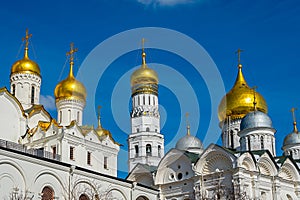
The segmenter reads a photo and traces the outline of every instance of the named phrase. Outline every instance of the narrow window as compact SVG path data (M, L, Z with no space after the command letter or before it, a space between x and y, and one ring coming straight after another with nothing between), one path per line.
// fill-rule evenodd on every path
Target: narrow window
M139 128L136 129L138 134L139 131L140 132Z
M69 122L71 122L71 110L69 108L68 113Z
M140 104L140 98L138 96L138 107Z
M153 105L155 105L155 97L153 97Z
M79 111L77 111L77 122L79 122Z
M145 96L143 96L143 105L145 105Z
M161 147L162 146L158 145L158 157L161 157Z
M251 151L251 146L250 135L248 138L248 150Z
M53 159L55 159L56 158L57 150L56 146L53 146L52 149Z
M31 91L31 104L35 104L34 103L35 89L34 86L32 86Z
M16 87L14 83L12 86L12 95L15 96L15 91Z
M151 156L152 155L152 151L151 146L152 145L148 144L146 146L146 156Z
M74 147L71 146L70 149L70 160L74 160Z
M146 129L146 132L150 132L150 128L148 126Z
M234 134L233 130L230 131L231 145L232 150L234 147Z
M139 155L139 149L138 145L135 145L135 157L138 157Z
M87 164L90 165L91 165L91 152L87 152Z
M261 149L264 149L264 140L262 135L260 139L261 139Z
M59 123L63 122L62 121L62 111L60 111L59 114Z
M104 169L108 169L108 157L104 157Z
M151 102L150 104L151 100L150 96L148 96L149 104L150 106L151 104Z

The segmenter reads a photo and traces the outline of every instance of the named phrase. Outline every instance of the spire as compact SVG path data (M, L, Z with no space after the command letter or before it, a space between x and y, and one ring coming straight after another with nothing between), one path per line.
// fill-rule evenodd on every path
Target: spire
M66 56L70 56L69 58L70 68L69 77L74 77L73 73L74 57L74 53L78 51L78 48L74 48L74 44L72 41L70 44L70 51L66 53Z
M187 135L190 135L190 125L188 117L189 117L189 113L186 113L186 121L187 131Z
M99 128L97 129L102 128L101 121L100 111L102 107L100 106L98 106L98 114L97 112L98 118L98 127L96 128Z
M253 100L254 112L257 111L257 106L256 108L257 104L256 97L256 92L257 86L253 86L255 87L252 87L253 93Z
M248 86L243 75L242 70L241 58L240 57L242 51L243 53L243 50L239 49L236 52L237 55L238 53L238 73L234 86Z
M293 129L294 127L293 131L294 133L298 133L297 124L296 120L295 111L298 109L296 108L292 108L291 110L293 118L293 127L294 125Z
M24 58L28 58L28 52L29 40L32 36L32 34L29 34L28 28L26 28L26 33L25 37L22 38L22 41L25 41L24 56Z
M142 68L146 68L147 67L146 64L146 55L144 47L145 42L145 38L142 38Z

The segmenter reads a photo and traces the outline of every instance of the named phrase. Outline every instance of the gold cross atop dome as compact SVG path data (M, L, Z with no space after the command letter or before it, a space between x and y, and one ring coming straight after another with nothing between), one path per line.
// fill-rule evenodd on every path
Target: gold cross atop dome
M236 51L236 53L238 56L238 65L242 64L241 63L241 52L243 52L243 50L239 49Z
M74 53L78 51L78 48L74 48L74 44L72 41L70 44L70 51L65 54L68 56L70 56L70 64L73 64L74 60Z
M29 31L27 27L26 29L26 33L25 37L22 38L22 41L25 41L25 48L24 57L28 57L28 52L29 40L32 36L32 34L29 34Z
M74 77L73 73L74 57L75 52L79 51L78 50L78 48L74 48L74 44L72 41L70 44L70 51L66 53L67 58L69 55L70 70L69 75L70 77Z
M290 110L292 113L293 120L294 130L292 130L296 133L298 133L297 126L297 125L296 119L295 112L297 109L298 108L293 108Z

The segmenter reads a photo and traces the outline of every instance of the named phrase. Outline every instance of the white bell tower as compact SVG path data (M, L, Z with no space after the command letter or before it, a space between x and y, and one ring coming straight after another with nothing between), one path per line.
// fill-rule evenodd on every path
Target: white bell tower
M132 103L131 118L131 133L128 138L128 146L129 158L128 162L129 168L129 172L139 163L143 164L147 164L151 166L157 166L159 162L164 155L164 138L160 131L160 119L158 97L158 78L157 73L146 65L146 53L144 52L144 48L142 48L142 66L134 72L131 76Z

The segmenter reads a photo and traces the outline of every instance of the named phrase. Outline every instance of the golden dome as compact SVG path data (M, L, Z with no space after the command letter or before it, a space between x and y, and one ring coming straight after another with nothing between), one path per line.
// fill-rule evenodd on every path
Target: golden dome
M75 78L73 74L73 53L78 50L74 50L73 48L73 44L71 44L71 51L69 52L71 56L70 59L70 71L68 77L64 80L59 83L56 87L54 93L57 102L58 101L64 99L80 100L85 102L86 100L86 90L83 84L77 80Z
M248 113L254 110L254 106L253 102L255 101L256 102L256 109L262 112L267 113L268 110L266 102L262 95L256 92L255 95L255 100L254 99L254 93L253 89L250 88L246 82L242 73L242 66L240 63L238 66L238 74L234 85L232 89L224 96L219 105L218 111L218 115L219 119L221 122L225 120L227 116L230 116L232 120L233 119L242 118Z
M85 102L86 100L86 90L83 84L75 79L75 77L70 73L68 77L64 80L59 83L56 87L54 92L56 100L57 101L64 99L71 99L80 100Z
M40 69L37 63L29 59L28 54L28 52L29 38L33 35L29 34L28 33L28 29L26 29L26 34L25 38L22 39L25 40L25 48L24 55L23 59L16 61L12 66L11 71L11 75L17 73L24 73L35 74L39 76L40 76Z
M142 64L140 68L133 72L133 73L131 76L131 86L133 86L139 84L158 84L158 77L157 73L153 70L147 67L145 59L146 55L144 51L143 50L142 57Z

